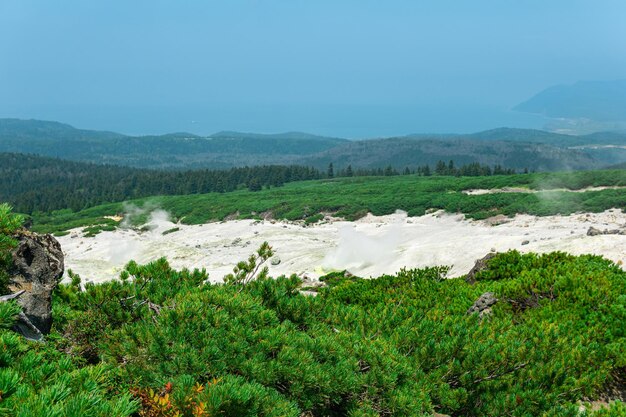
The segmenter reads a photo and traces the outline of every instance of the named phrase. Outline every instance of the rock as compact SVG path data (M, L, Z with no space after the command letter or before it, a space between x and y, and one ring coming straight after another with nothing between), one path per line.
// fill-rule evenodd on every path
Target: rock
M33 225L33 221L32 217L27 217L29 218L26 218L22 225L23 228L27 230L29 230L31 229Z
M530 243L529 240L526 240L522 241L521 245L528 245Z
M588 228L587 235L588 236L594 236L603 234L601 230L597 229L592 226Z
M280 264L281 263L281 259L278 257L276 256L271 259L271 265L273 265L275 266Z
M492 251L479 260L477 260L474 266L468 273L465 279L467 283L473 284L476 282L475 275L479 272L487 268L487 262L498 254Z
M272 220L274 219L274 215L272 211L270 210L268 210L260 213L260 217L264 220Z
M235 212L230 214L226 216L225 216L223 221L230 221L238 219L240 215L240 212L238 211Z
M602 230L595 228L592 226L588 228L587 235L588 236L609 235L626 235L626 228L620 229L611 229L613 230L606 229Z
M488 225L492 226L496 226L504 224L511 222L512 219L504 215L500 214L499 215L493 216L486 219L485 222Z
M467 313L468 314L478 313L480 318L482 318L487 315L490 315L492 312L490 307L496 304L498 300L492 292L486 292L480 296L468 310Z
M17 319L13 327L13 330L21 334L26 338L30 340L37 341L43 341L43 334L35 327L24 313L20 311L17 317ZM19 291L11 294L0 296L0 303L6 302L11 300L16 299L26 292L24 289Z
M36 341L43 341L44 336L37 327L35 327L27 316L22 312L20 312L17 320L14 326L13 325L13 330L18 332L24 337L29 340Z
M64 256L59 242L49 234L39 235L23 230L14 237L18 240L18 245L14 250L12 255L14 265L9 274L9 288L12 292L25 291L18 297L18 303L23 309L24 314L30 323L43 334L49 334L52 325L51 302L52 294L64 272Z

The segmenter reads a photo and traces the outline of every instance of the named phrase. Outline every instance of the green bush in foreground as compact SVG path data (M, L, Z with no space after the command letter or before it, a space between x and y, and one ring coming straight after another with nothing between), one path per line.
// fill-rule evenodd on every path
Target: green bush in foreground
M0 416L118 416L157 417L256 416L289 417L316 416L429 416L436 412L456 416L579 416L582 402L604 398L608 387L626 380L626 272L601 256L573 256L559 252L542 255L508 252L494 257L471 285L461 278L445 279L446 267L407 270L369 280L337 273L325 278L328 285L314 297L300 294L302 282L296 276L270 279L261 266L272 254L266 244L247 262L241 262L227 284L209 285L206 270L173 270L164 258L143 266L130 262L117 281L82 286L79 277L71 273L71 283L59 285L54 296L54 330L46 343L28 342L10 330L19 309L13 302L0 303ZM468 314L468 309L484 292L492 292L499 300L488 315ZM584 414L609 417L626 415L625 405L615 401L609 408ZM0 236L9 236L5 227Z
M432 415L434 411L455 416L577 416L581 401L600 398L609 383L624 377L626 362L626 273L609 261L596 256L576 257L561 253L540 255L511 252L496 256L471 286L462 279L442 280L445 268L405 270L396 275L370 280L337 277L315 297L301 296L299 278L258 279L245 285L239 280L227 285L208 285L205 271L173 271L164 259L141 267L131 262L119 281L87 286L82 292L77 282L59 287L55 302L56 334L47 345L28 345L7 330L0 333L2 340L13 341L8 351L40 358L48 378L65 380L67 372L89 382L66 387L63 391L98 398L117 415L131 415L135 403L128 398L130 392L142 405L138 416L305 416L409 416ZM29 387L29 400L12 400L28 381L39 381L42 377L28 377L29 367L15 367L7 360L2 364L14 375L16 388L0 404L22 411L49 399L48 390ZM499 300L490 316L467 315L467 310L481 294L492 291ZM599 411L598 416L624 415L624 407L616 402L609 411Z
M15 231L20 228L23 222L23 217L12 213L12 208L7 204L0 204L0 295L7 294L8 292L8 275L7 273L12 261L11 256L11 250L16 246L17 242L12 236Z

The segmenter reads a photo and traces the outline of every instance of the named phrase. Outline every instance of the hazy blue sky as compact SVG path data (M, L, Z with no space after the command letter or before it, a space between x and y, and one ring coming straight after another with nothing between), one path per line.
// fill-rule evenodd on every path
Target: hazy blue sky
M0 117L42 118L63 121L79 127L114 130L129 133L161 133L169 131L213 132L223 130L270 132L297 130L348 137L365 137L422 132L465 132L500 126L541 126L542 120L508 111L511 107L550 85L586 80L626 79L626 0L427 0L312 0L134 1L0 0Z

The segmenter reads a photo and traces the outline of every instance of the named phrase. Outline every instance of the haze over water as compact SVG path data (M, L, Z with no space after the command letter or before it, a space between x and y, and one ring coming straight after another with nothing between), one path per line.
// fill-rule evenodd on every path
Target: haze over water
M470 132L502 126L540 128L546 123L543 118L509 110L547 86L589 79L607 80L624 78L626 63L624 49L626 4L622 1L459 1L319 1L237 0L222 2L109 1L105 2L10 0L0 4L0 116L57 120L85 128L112 130L133 134L161 133L179 131L207 134L222 130L269 132L296 130L342 137L373 137L425 132Z

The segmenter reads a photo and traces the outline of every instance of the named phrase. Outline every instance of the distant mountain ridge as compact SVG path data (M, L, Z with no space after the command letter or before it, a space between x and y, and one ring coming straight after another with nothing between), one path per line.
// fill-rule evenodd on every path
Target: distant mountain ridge
M532 113L544 114L546 116L571 119L586 118L601 121L626 121L626 79L610 81L580 81L570 85L557 85L548 88L516 106L514 110Z
M390 165L398 169L423 165L434 165L438 160L453 161L459 165L475 162L491 165L499 164L509 168L538 170L593 169L626 162L626 134L610 132L576 136L529 129L500 128L469 134L416 134L400 137L350 141L346 139L326 137L299 132L265 134L224 131L208 136L200 136L184 132L147 136L130 136L117 133L79 129L63 123L34 120L0 119L0 152L30 153L72 160L146 168L173 169L191 169L202 168L221 169L242 166L254 166L268 164L299 164L324 169L332 162L338 169L351 165L355 168L383 168Z
M234 166L257 165L274 163L287 164L295 158L323 151L346 142L346 139L330 138L294 132L273 135L250 134L235 132L222 132L206 137L185 133L144 136L131 136L110 132L103 132L78 129L66 124L35 120L0 119L0 152L32 153L72 160L147 168L229 168Z
M570 85L556 85L546 89L514 107L513 110L517 111L542 115L550 119L546 125L546 129L554 131L577 134L604 131L619 131L626 132L626 79L609 81L580 81Z
M327 140L332 139L340 141L347 141L345 139L321 136L297 131L272 134L265 134L230 131L222 131L210 135L211 138L242 138L265 139L275 139L298 140Z
M541 171L577 170L591 169L603 167L605 165L582 151L559 147L541 143L499 141L493 140L470 140L458 137L454 139L427 139L395 138L359 141L355 141L304 159L301 163L317 167L322 167L332 162L335 166L344 167L349 165L353 167L372 168L391 166L396 168L432 165L437 161L442 160L447 162L451 160L458 166L475 162L491 166L499 165L520 171L526 169Z

